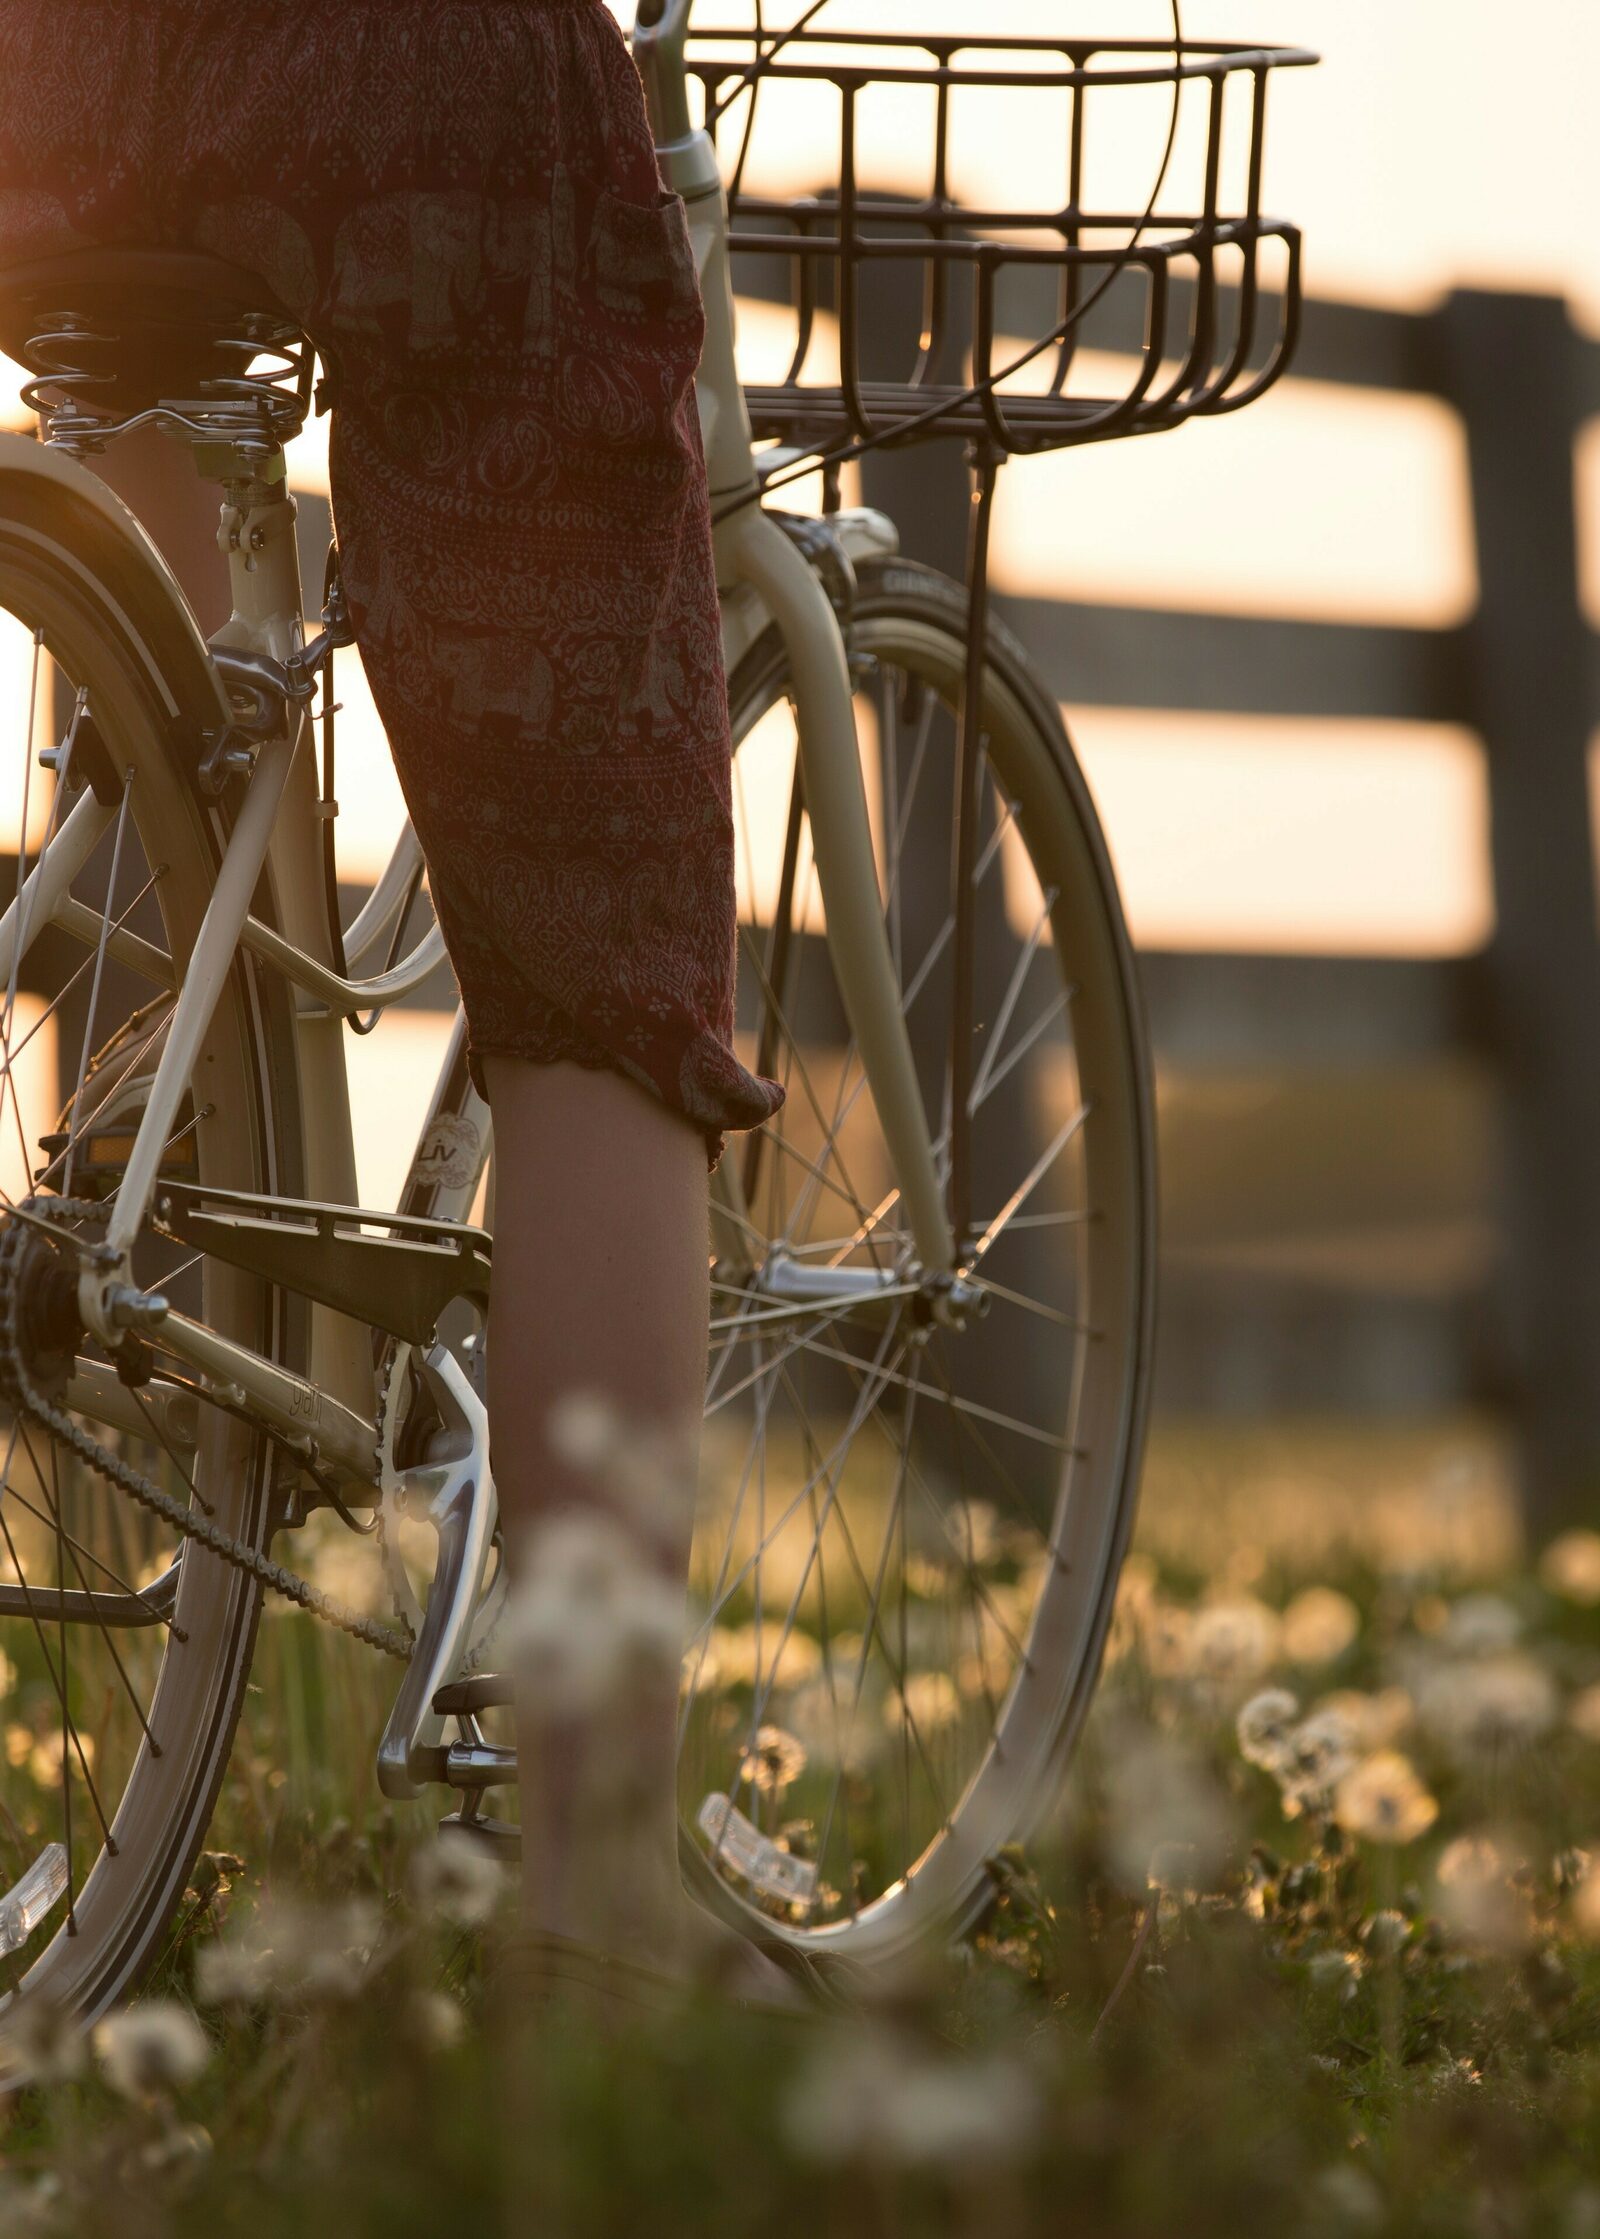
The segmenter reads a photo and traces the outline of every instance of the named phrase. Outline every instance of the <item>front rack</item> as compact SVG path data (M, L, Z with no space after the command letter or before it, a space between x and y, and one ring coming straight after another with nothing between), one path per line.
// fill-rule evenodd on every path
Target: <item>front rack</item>
M958 435L999 458L1171 427L1192 416L1239 410L1279 378L1294 349L1300 317L1300 234L1262 210L1266 86L1273 70L1315 62L1309 51L1209 44L801 31L775 44L745 30L691 32L688 68L704 90L706 122L730 169L735 289L790 305L793 349L786 372L746 388L756 437L804 450ZM1000 134L1059 134L1067 191L1058 206L1023 210L963 204L955 190L956 156L980 137L962 130L970 104L983 103L978 122L992 147ZM1105 118L1114 132L1138 89L1163 111L1149 171L1154 178L1172 107L1173 144L1162 193L1147 211L1100 206L1091 160ZM802 199L746 189L746 168L763 164L762 124L784 101L836 176ZM909 194L863 183L863 166L886 155L919 185ZM1187 206L1164 207L1188 183Z

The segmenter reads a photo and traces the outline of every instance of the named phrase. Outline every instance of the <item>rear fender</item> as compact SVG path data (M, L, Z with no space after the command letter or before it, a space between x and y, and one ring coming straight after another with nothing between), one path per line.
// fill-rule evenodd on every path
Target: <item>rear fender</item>
M0 520L8 535L47 547L105 603L159 703L170 716L182 759L192 772L203 753L202 732L228 720L230 709L206 646L174 574L142 525L106 484L70 455L21 434L0 433Z

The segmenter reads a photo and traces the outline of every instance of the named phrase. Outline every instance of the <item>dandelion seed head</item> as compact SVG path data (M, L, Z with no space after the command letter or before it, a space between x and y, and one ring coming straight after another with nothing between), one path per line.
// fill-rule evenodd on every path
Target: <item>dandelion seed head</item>
M1438 1803L1423 1784L1410 1760L1395 1750L1379 1751L1345 1773L1335 1788L1334 1817L1349 1832L1376 1844L1399 1846L1415 1841L1431 1827L1438 1815Z
M1505 1597L1486 1592L1465 1595L1450 1606L1442 1634L1443 1645L1453 1654L1461 1656L1489 1655L1508 1649L1520 1638L1524 1626L1520 1613Z
M1232 1814L1226 1796L1204 1766L1174 1738L1133 1724L1114 1737L1106 1778L1106 1840L1108 1865L1127 1894L1141 1897L1149 1887L1152 1860L1168 1845L1186 1845L1193 1854L1189 1869L1192 1887L1208 1888L1227 1857L1233 1831Z
M1187 1643L1189 1674L1193 1679L1220 1691L1242 1690L1263 1674L1277 1656L1279 1624L1275 1613L1254 1597L1241 1595L1204 1604L1194 1612Z
M920 1671L907 1674L903 1690L891 1688L885 1701L884 1716L891 1730L898 1731L903 1723L922 1736L953 1724L960 1715L960 1695L956 1684L947 1673L935 1671Z
M1280 1630L1281 1653L1293 1664L1319 1667L1334 1662L1349 1649L1360 1633L1360 1612L1349 1596L1330 1588L1318 1586L1306 1589L1293 1598L1283 1612Z
M1364 1754L1394 1745L1408 1732L1415 1720L1415 1703L1406 1688L1393 1684L1371 1693L1356 1689L1335 1690L1319 1700L1312 1715L1337 1719L1347 1734L1352 1753Z
M1580 1528L1562 1533L1546 1547L1540 1561L1540 1576L1547 1587L1561 1597L1584 1607L1600 1605L1600 1531Z
M784 2128L795 2151L820 2165L879 2165L917 2169L960 2169L1018 2161L1032 2143L1043 2108L1031 2069L1013 2055L968 2056L936 2054L882 2026L868 2025L829 2042L801 2069L790 2088L783 2110Z
M423 1916L466 1930L480 1928L492 1917L506 1894L509 1881L501 1865L477 1846L472 1839L446 1833L418 1850L412 1861L409 1878L413 1898Z
M441 1990L421 1988L412 1991L406 2005L407 2024L413 2039L427 2051L441 2053L450 2051L463 2041L466 2031L466 2016L458 1999Z
M196 1988L203 2003L222 2006L298 2002L343 2002L356 1996L362 1988L382 1924L377 1908L361 1898L325 1907L279 1898L267 1901L239 1932L202 1949L197 1959Z
M1410 1925L1404 1915L1392 1908L1384 1908L1370 1917L1362 1928L1362 1936L1369 1952L1379 1960L1393 1959L1404 1949L1410 1937Z
M1248 1700L1239 1711L1236 1722L1236 1735L1241 1755L1251 1764L1271 1771L1281 1761L1290 1730L1298 1718L1300 1706L1297 1698L1286 1690L1275 1688L1262 1691Z
M1280 1764L1275 1768L1287 1816L1294 1817L1303 1811L1325 1809L1336 1786L1353 1767L1355 1752L1349 1727L1336 1712L1320 1708L1290 1730Z
M1457 1836L1446 1846L1435 1865L1439 1911L1446 1924L1465 1942L1506 1953L1523 1948L1530 1939L1533 1925L1527 1901L1510 1879L1510 1864L1497 1841L1484 1833Z
M84 2028L72 2010L47 1993L37 1990L18 1996L6 2010L0 2025L0 2065L6 2074L19 2073L28 2080L44 2084L70 2080L83 2072L87 2054L87 2040Z
M509 1599L501 1636L518 1669L526 1700L538 1711L561 1716L583 1715L614 1699L630 1672L645 1664L680 1665L685 1616L681 1594L650 1562L638 1538L615 1516L596 1510L567 1511L546 1521L529 1536L523 1555L522 1582Z
M108 2016L93 2031L93 2046L107 2081L122 2097L138 2101L168 2096L195 2081L210 2059L210 2045L203 2028L189 2008L169 2000L151 2000Z
M1515 1650L1468 1660L1452 1660L1427 1672L1417 1690L1418 1713L1423 1724L1457 1754L1486 1753L1502 1746L1523 1746L1542 1737L1556 1724L1560 1699L1550 1674L1530 1656Z
M1355 1952L1339 1949L1316 1952L1307 1960L1307 1975L1317 1989L1333 1993L1343 2001L1349 2001L1355 1994L1365 1967L1361 1955Z
M745 1748L740 1767L741 1777L763 1794L779 1795L799 1778L807 1763L807 1749L797 1736L769 1723L759 1728L753 1742Z

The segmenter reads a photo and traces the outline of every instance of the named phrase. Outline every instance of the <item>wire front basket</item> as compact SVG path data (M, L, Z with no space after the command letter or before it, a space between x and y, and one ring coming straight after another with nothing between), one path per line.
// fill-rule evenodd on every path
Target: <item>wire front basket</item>
M1234 411L1258 396L1285 370L1301 312L1299 231L1261 209L1265 100L1272 71L1315 61L1307 51L1207 44L800 31L782 39L708 29L691 35L689 60L730 179L735 291L789 311L775 361L746 390L756 437L813 453L857 443L960 436L995 458L1172 427L1190 416ZM993 207L983 190L1043 165L1065 197L1051 207ZM790 193L796 146L815 151L812 192Z

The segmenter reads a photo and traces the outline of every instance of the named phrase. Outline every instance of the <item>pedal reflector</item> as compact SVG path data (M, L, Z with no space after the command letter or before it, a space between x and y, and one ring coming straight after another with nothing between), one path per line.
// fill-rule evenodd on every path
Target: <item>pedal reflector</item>
M697 1814L699 1827L711 1846L712 1863L721 1871L738 1875L760 1894L780 1903L809 1907L815 1900L818 1874L816 1865L789 1852L763 1833L722 1794L714 1791L705 1798Z
M61 1843L48 1844L16 1884L0 1900L0 1955L18 1952L68 1889L68 1853Z

